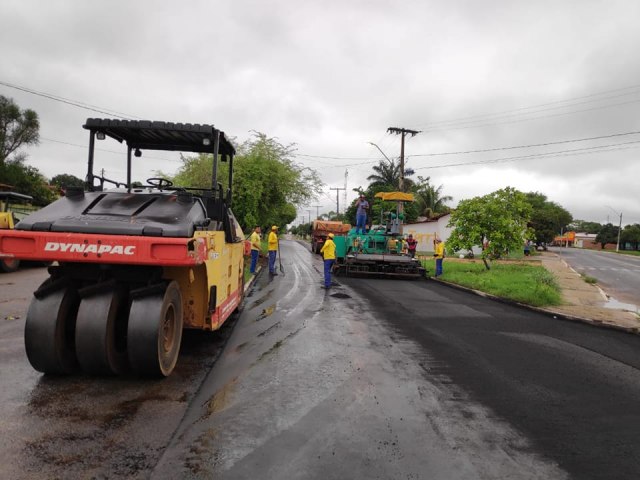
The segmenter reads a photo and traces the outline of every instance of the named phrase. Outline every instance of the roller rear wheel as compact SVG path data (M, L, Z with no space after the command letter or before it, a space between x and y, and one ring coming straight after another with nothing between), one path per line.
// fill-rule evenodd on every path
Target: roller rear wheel
M128 355L132 370L139 375L165 377L171 374L177 362L181 342L183 322L182 296L177 282L172 281L163 293L135 298L132 302L129 317L127 341Z
M82 370L91 374L118 374L125 373L128 369L125 340L128 305L127 290L120 286L82 298L78 312L76 327L76 354Z
M28 359L35 370L49 374L69 374L78 370L78 363L76 359L74 337L76 314L78 309L79 299L77 292L74 288L66 287L53 292L42 298L34 297L31 303L27 314L25 326L25 348Z

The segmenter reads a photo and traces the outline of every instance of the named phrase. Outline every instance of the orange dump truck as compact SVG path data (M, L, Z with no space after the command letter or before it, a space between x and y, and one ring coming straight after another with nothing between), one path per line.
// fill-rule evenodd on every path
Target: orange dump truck
M334 221L314 220L311 235L311 251L319 254L322 247L329 233L333 233L335 235L346 235L351 228L351 224L345 224L338 221Z

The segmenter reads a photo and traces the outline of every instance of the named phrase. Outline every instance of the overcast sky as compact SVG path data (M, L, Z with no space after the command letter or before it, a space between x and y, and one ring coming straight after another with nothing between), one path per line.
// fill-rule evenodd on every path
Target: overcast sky
M336 209L336 187L344 187L347 170L347 201L356 197L353 188L366 185L371 169L382 157L373 142L390 158L400 155L400 137L386 133L388 127L403 127L422 131L406 142L407 167L438 185L456 202L510 186L525 192L537 191L569 210L576 219L606 222L640 223L640 2L636 0L510 1L506 0L304 1L192 1L142 0L78 1L2 0L0 4L0 94L14 99L23 108L33 108L41 118L41 144L27 149L28 162L49 177L63 172L85 178L88 133L81 128L86 118L107 116L11 87L6 84L115 112L130 118L213 124L240 142L249 138L253 129L297 146L297 162L318 170L327 187L318 201L320 212ZM125 179L124 149L115 142L105 142L96 163L110 177ZM134 178L144 179L157 169L173 174L180 164L174 154L158 152L134 169Z

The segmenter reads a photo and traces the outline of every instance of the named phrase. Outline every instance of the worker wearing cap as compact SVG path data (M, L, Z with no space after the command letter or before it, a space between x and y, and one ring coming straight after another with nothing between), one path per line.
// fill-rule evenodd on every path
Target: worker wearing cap
M336 258L336 246L333 240L334 236L334 233L329 233L325 242L320 251L323 256L324 260L324 283L323 288L328 289L331 287L331 270Z
M255 226L254 230L250 236L251 250L251 256L250 273L255 274L257 263L259 256L261 248L261 239L260 235L261 231L261 226Z
M268 247L269 269L269 273L272 275L278 275L275 266L276 257L278 249L278 238L277 233L278 227L275 225L273 225L270 232L268 236Z
M435 273L435 277L441 276L443 272L443 261L445 253L445 248L444 244L441 239L435 237L434 242L434 254L436 266Z
M356 214L356 234L360 233L364 234L366 233L366 229L367 211L369 207L369 204L366 199L364 194L360 194L359 198L356 202L357 211Z

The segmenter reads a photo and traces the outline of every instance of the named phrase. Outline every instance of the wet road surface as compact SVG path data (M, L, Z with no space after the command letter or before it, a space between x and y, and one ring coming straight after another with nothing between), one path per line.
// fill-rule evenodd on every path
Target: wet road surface
M327 292L321 289L321 261L299 244L282 241L285 276L260 276L223 354L198 393L170 445L153 472L152 478L357 478L465 479L470 478L570 478L560 461L561 453L551 456L532 434L495 409L504 405L490 402L463 382L457 385L449 360L464 372L488 361L475 357L473 348L462 346L462 360L427 347L424 336L437 346L446 339L436 329L448 323L488 322L486 334L516 342L507 334L493 333L495 317L506 327L515 315L524 324L531 314L427 282L339 279L341 285ZM522 399L524 409L539 408L535 383ZM529 413L549 425L542 410ZM490 382L490 368L476 383ZM461 343L454 333L451 340L457 353ZM538 315L532 319L533 325L541 321L554 322ZM504 397L499 388L484 396ZM557 424L546 431L552 437L561 426ZM530 381L523 375L519 382L526 386ZM471 327L473 337L479 327Z
M147 478L166 447L202 381L220 353L231 328L226 328L216 333L187 331L183 337L183 344L176 371L166 380L152 380L129 377L93 377L82 375L67 377L45 376L32 369L26 357L23 337L25 314L33 292L48 275L45 268L26 268L10 274L0 275L0 460L0 478L12 479L73 478Z
M338 278L339 285L329 291L321 290L322 262L299 243L282 241L284 275L260 274L233 329L213 341L211 336L190 335L173 376L163 381L77 377L65 379L43 377L30 369L22 346L23 319L2 321L2 387L0 411L2 429L0 474L7 478L130 478L399 479L557 479L640 478L640 416L637 405L640 394L640 339L633 335L562 321L495 302L431 282Z

